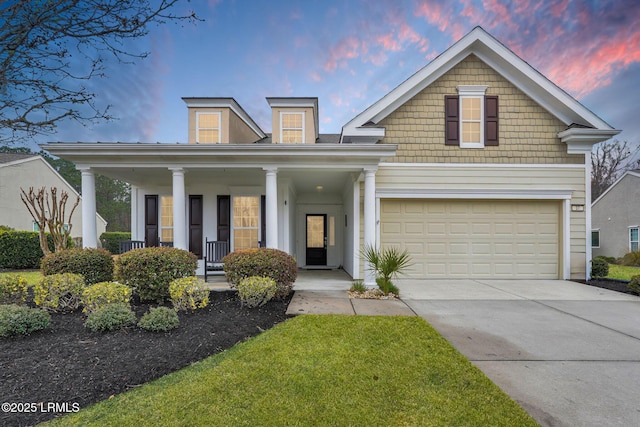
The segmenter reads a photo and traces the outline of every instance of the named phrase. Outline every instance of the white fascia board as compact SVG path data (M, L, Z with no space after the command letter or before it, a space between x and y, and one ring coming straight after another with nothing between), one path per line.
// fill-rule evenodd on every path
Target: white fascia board
M261 138L265 138L267 136L264 132L237 102L234 98L183 98L182 98L189 108L228 108L231 110Z
M532 190L500 190L488 189L462 189L458 190L446 189L439 190L435 189L378 189L376 192L376 197L385 198L430 199L489 199L552 200L570 200L573 190L569 189L552 190L548 189Z
M601 129L579 128L570 128L557 134L561 141L567 144L567 154L587 154L592 152L593 145L606 140L620 133L620 130L612 129Z
M352 143L361 144L374 144L383 139L386 133L386 129L383 127L358 127L351 130L352 131L347 132L345 128L343 127L340 140L341 145L343 143L346 136Z
M612 127L556 85L480 27L476 27L469 33L423 68L417 72L349 122L343 128L343 133L349 135L359 126L368 122L378 123L418 93L435 81L468 56L474 54L547 110L568 125L575 123L591 126L598 129L613 129Z
M618 179L612 184L592 203L592 208L597 203L606 195L613 189L615 188L617 184L623 180L627 175L632 176L639 178L640 178L640 174L636 172L632 171L627 171Z

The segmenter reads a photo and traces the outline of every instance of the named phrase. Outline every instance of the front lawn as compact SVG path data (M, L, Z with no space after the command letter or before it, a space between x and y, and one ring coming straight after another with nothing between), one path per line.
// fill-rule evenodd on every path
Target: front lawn
M606 278L621 280L630 281L632 276L640 275L640 267L635 267L625 266L613 264L609 264L609 273Z
M33 286L37 284L40 280L42 278L42 274L40 270L12 270L10 271L4 271L0 272L0 277L8 275L18 275L23 277L28 281L29 286Z
M53 422L52 425L183 425L249 426L258 425L341 425L376 426L407 425L417 426L440 425L475 425L510 426L537 425L528 414L496 386L422 319L415 317L316 316L304 315L287 321L245 342L184 369Z

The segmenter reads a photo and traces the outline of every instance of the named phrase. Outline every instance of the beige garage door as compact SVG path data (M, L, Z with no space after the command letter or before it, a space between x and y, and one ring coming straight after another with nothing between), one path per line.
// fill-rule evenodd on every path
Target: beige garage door
M398 246L409 251L414 263L407 276L422 278L524 278L557 279L559 275L559 225L560 203L543 201L413 200L400 200L382 199L381 204L381 220L380 237L382 246Z

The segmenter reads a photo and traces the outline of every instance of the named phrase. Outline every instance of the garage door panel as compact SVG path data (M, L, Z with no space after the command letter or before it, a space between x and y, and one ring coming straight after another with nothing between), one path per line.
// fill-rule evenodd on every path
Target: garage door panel
M462 278L466 277L489 278L542 278L557 279L559 272L559 225L560 203L535 201L429 200L418 200L406 201L385 199L381 201L381 242L383 246L397 246L408 249L414 263L407 275L414 277L441 278Z

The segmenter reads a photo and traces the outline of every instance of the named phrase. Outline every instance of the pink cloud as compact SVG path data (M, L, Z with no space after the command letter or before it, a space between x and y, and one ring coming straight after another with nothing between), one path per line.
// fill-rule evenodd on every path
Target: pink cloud
M365 46L359 39L354 36L350 36L341 39L337 44L330 48L329 57L326 61L324 67L325 71L331 72L335 71L338 67L345 67L347 60L353 59L358 57L362 51L366 50Z
M319 71L312 71L310 75L311 79L316 82L318 82L322 81L322 78L318 72Z

